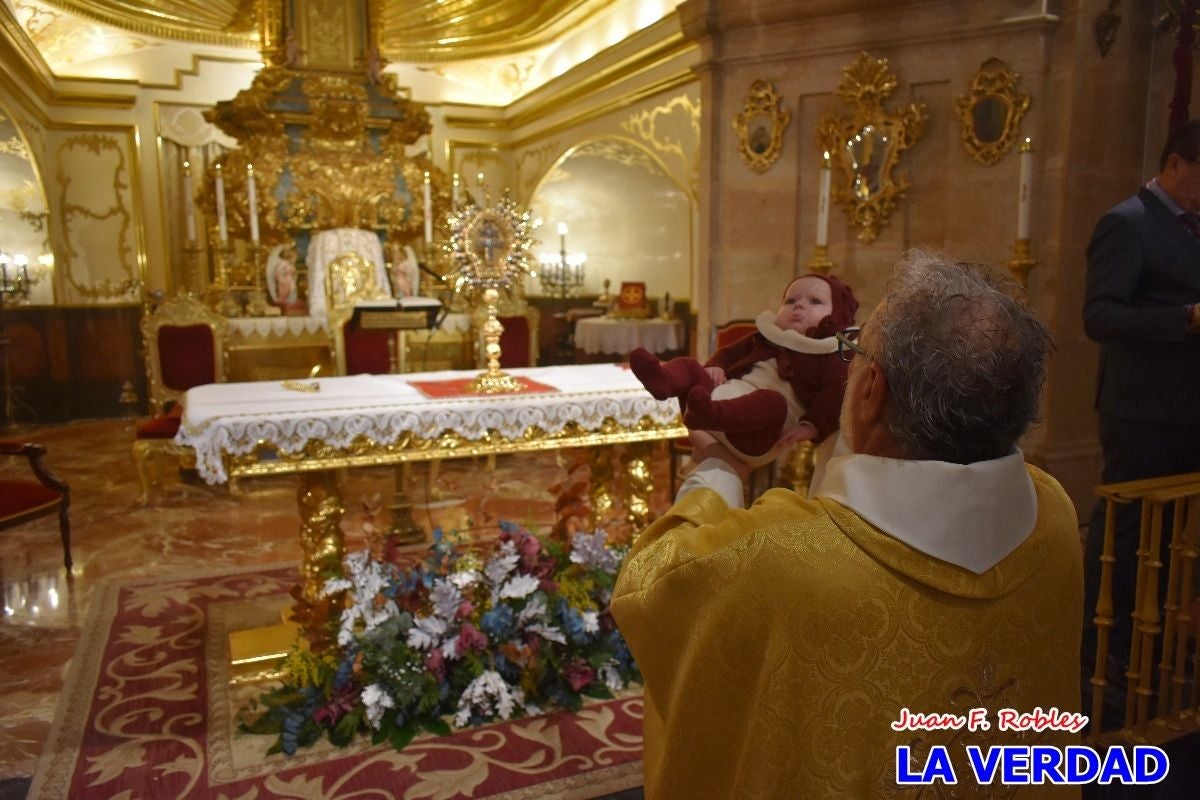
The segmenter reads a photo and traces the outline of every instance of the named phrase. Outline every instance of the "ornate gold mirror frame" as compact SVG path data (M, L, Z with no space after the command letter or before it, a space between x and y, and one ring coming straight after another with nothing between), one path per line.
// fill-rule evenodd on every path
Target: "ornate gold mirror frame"
M1002 59L990 58L984 62L974 76L967 94L956 99L956 106L961 122L961 137L963 145L972 158L986 166L997 164L1012 148L1017 141L1020 120L1029 108L1031 101L1029 95L1018 89L1020 78Z
M844 77L836 93L842 101L856 108L849 119L833 111L822 114L817 126L818 149L828 152L836 175L832 199L845 208L860 240L868 243L874 240L888 221L897 201L911 185L907 176L895 173L903 152L911 147L922 135L927 113L923 104L911 103L894 111L888 111L882 105L898 85L898 79L889 71L887 59L876 59L863 51L854 63L844 69Z
M755 80L752 85L742 111L734 116L733 126L739 136L739 152L750 168L760 173L765 172L779 157L782 151L783 134L791 118L791 112L781 106L782 98L771 84L763 80Z

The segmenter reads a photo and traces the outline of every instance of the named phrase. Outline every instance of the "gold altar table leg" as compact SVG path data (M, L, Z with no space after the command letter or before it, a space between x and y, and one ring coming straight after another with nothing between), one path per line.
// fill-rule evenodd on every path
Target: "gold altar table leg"
M624 493L625 497L625 515L636 534L647 526L651 517L649 501L654 489L651 465L653 450L653 442L635 442L625 446L620 456L625 479Z
M229 632L230 659L235 682L271 676L300 633L302 645L306 642L317 649L330 641L330 631L325 622L317 622L316 608L332 600L320 596L323 585L329 579L343 575L344 540L340 525L344 512L336 470L301 473L297 497L301 523L299 533L302 555L300 570L301 581L295 596L292 614L299 623L285 621L275 625Z
M589 493L591 512L589 523L594 530L612 515L615 502L611 489L613 478L612 455L610 446L592 446L588 450L590 472Z

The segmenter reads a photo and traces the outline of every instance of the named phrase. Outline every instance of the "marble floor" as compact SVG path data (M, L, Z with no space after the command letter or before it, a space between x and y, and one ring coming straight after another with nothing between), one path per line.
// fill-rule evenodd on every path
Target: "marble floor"
M144 508L136 503L137 483L130 455L133 427L130 420L101 420L52 427L3 431L0 438L39 442L47 447L46 465L70 485L73 568L68 576L63 567L56 517L43 518L0 533L0 583L5 601L0 628L0 783L31 776L49 729L92 592L100 583L182 573L219 573L224 568L299 562L296 478L288 476L256 478L242 482L242 497L167 467L161 487ZM435 478L422 467L414 468L408 486L416 520L428 529L434 526L489 535L498 519L545 527L555 521L555 486L579 476L579 454L551 453L501 457L491 470L483 459L446 461ZM386 525L385 499L392 494L394 470L382 469L347 471L342 492L348 512L343 522L348 550L365 544L364 524ZM652 512L666 509L665 445L655 451ZM21 462L0 459L0 477L24 477ZM627 535L618 523L609 534Z

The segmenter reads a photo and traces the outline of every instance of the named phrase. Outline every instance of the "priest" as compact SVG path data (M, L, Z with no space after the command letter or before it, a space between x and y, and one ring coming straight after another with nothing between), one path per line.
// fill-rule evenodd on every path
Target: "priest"
M841 334L842 355L851 361L837 448L820 466L808 498L784 489L769 490L750 509L742 509L743 464L715 445L697 454L701 465L682 486L674 507L639 536L618 578L611 609L645 677L645 797L876 797L904 791L905 784L975 782L966 747L977 744L976 757L999 744L1061 748L1075 742L1078 730L1082 565L1074 506L1054 479L1025 462L1017 443L1036 415L1050 345L1048 331L1014 295L1012 283L936 254L912 252L900 263L886 295L858 336ZM1022 732L1002 723L1003 712L1031 715L1038 709L1056 722ZM1027 790L1071 794L1079 789L1048 784Z

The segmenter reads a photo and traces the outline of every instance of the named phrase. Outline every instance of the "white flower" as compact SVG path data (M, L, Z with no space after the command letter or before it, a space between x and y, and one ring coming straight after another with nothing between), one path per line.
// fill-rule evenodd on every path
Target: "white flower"
M445 621L434 617L417 617L412 628L408 631L407 645L418 650L425 650L436 646L446 631L447 625Z
M547 610L546 603L544 597L538 596L528 602L524 609L521 610L518 617L518 624L523 625L531 621L545 621Z
M501 588L499 594L499 598L511 598L518 599L523 598L534 592L538 587L540 581L537 577L530 575L518 575L509 579Z
M622 678L619 671L615 660L610 659L598 668L598 672L599 676L603 681L609 690L614 692L625 688L625 682Z
M598 569L611 573L615 573L620 563L618 556L606 546L606 535L604 531L598 529L594 534L590 535L584 532L576 532L571 539L572 550L570 556L571 562L582 565L589 569Z
M474 569L468 569L462 571L456 572L449 576L449 581L461 590L475 584L480 579L480 573Z
M490 584L494 586L499 586L515 567L519 560L519 556L515 550L515 545L510 541L505 541L497 553L484 567L484 572Z
M541 624L527 626L526 630L540 636L545 640L563 644L567 643L565 637L561 630L555 627Z
M446 660L453 660L459 657L458 647L461 637L456 635L444 643L441 647L443 655Z
M369 684L362 692L362 700L364 704L368 720L372 728L377 730L387 709L394 708L394 699L378 684Z
M431 600L435 615L442 619L451 620L457 612L462 602L463 597L457 586L446 579L439 578L434 582L431 593Z
M497 716L505 720L510 719L517 707L524 707L524 692L519 688L508 685L499 673L489 670L474 679L464 690L460 697L457 711L454 718L454 726L462 728L469 724L472 710L477 709L483 717Z
M586 611L581 614L584 633L595 633L599 631L598 612L594 611Z

